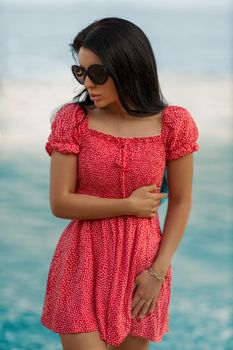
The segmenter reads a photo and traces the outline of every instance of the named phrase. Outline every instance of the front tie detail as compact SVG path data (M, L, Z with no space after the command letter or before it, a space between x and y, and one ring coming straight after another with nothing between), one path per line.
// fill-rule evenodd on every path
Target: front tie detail
M124 140L119 140L119 149L120 147L119 153L116 158L115 160L115 164L119 167L121 168L120 177L120 186L123 198L125 198L126 191L125 188L125 172L127 171L127 167L131 159L132 155L132 150L128 148L128 140L126 139Z
M128 140L127 139L123 141L121 139L119 142L119 147L120 149L118 154L115 160L115 162L117 165L125 170L127 169L127 165L131 159L132 155L132 150L127 147L129 147L127 143Z

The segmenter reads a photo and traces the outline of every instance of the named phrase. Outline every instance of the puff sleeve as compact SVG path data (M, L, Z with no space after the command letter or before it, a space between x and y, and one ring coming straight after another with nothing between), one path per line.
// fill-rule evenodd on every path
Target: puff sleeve
M83 118L83 112L80 106L79 106L74 103L69 103L62 106L55 115L51 125L51 132L45 145L46 152L51 156L52 152L56 150L62 153L77 154L80 152L81 138L80 126Z
M196 124L192 116L188 110L180 106L169 106L167 112L164 117L164 132L166 152L166 159L171 160L177 159L182 157L190 153L195 152L199 150L199 144L196 142L199 136L199 132Z

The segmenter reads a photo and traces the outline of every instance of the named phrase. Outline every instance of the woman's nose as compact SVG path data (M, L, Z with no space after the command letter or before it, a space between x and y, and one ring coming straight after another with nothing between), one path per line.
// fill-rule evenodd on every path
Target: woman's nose
M90 80L89 76L86 76L85 78L84 85L86 89L90 88L91 87L95 86L95 85L91 79Z

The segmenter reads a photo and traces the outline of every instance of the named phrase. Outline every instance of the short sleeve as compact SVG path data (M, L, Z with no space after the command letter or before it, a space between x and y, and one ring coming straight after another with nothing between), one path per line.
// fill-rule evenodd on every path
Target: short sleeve
M54 149L62 153L74 154L78 154L80 151L81 137L80 126L83 119L84 113L80 106L73 103L69 103L62 106L55 115L52 121L51 128L51 132L46 143L45 148L50 157Z
M164 137L165 141L166 153L166 159L171 160L177 159L191 153L199 151L199 145L197 142L199 136L199 132L196 124L192 116L188 110L180 106L168 106L163 118Z

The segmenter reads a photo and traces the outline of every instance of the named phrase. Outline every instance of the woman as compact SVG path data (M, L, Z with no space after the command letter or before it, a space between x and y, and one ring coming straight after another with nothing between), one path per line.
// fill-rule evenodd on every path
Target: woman
M50 267L41 322L47 328L59 334L64 350L100 350L113 349L128 350L149 349L149 341L160 342L168 329L171 277L171 261L186 227L191 207L193 162L192 153L198 150L198 129L190 113L184 107L167 105L160 90L155 59L148 39L139 27L127 20L113 17L96 21L78 33L71 45L73 55L79 62L71 68L73 73L84 89L73 101L65 104L56 113L45 149L51 157L50 200L52 213L57 217L71 220L59 239ZM166 169L168 177L168 207L162 234L157 212L160 202L167 195L160 192Z

